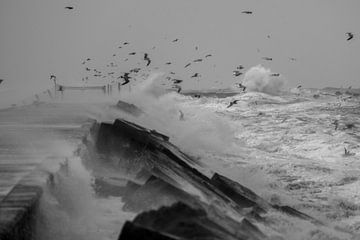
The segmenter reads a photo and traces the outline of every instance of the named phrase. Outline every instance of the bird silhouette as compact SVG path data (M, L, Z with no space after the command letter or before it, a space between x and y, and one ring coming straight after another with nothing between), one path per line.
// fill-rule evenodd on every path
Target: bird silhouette
M239 70L241 70L245 68L241 65L240 65L235 68Z
M170 65L172 63L170 62L166 62L166 65Z
M349 32L346 33L347 35L348 36L347 41L351 40L354 36L353 33Z
M189 63L185 65L184 68L186 68L192 64L190 63Z
M65 9L72 10L75 8L71 6L66 6Z
M173 83L175 84L179 84L179 83L183 82L183 80L177 79L172 79Z
M128 42L124 42L123 45L128 45L130 43Z
M242 11L242 13L247 14L252 14L254 12L250 11Z
M129 55L135 55L136 53L137 52L133 52L129 53Z
M272 76L277 77L281 75L278 73L274 73L269 75Z
M196 59L192 62L202 62L204 60L200 58L198 59Z
M190 77L193 78L200 77L200 74L199 73L196 73Z
M176 42L180 39L175 39L171 42Z
M226 107L229 108L235 104L238 104L236 103L240 100L233 100L235 101L231 101L229 105Z
M212 54L208 54L204 57L207 58L212 56Z
M130 76L129 78L129 75L130 73L125 72L124 75L120 76L119 78L125 79L124 80L124 82L120 85L125 85L129 83L131 78Z
M236 70L234 72L233 70L233 75L237 77L238 76L242 75L242 73L240 71Z
M262 59L269 61L270 61L274 60L270 57L263 57Z
M147 66L149 66L151 62L151 60L146 52L144 55L144 60L147 61L146 67Z

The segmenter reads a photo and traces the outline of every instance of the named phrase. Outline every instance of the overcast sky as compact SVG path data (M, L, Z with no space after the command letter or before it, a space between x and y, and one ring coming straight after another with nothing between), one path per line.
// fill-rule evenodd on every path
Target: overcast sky
M79 83L86 73L82 61L88 57L92 58L91 67L102 67L112 61L119 63L118 71L127 71L131 67L136 67L137 61L122 62L130 51L147 52L153 60L152 67L158 66L160 71L175 71L183 79L185 88L200 88L225 87L242 80L231 75L237 65L242 64L246 69L259 64L270 68L274 72L282 74L290 86L301 84L305 87L345 86L360 87L359 71L360 67L360 0L187 0L76 0L72 1L50 0L0 0L0 79L4 79L4 83L0 86L0 101L18 98L50 87L49 74L56 74L62 81ZM186 62L211 53L213 57L189 69L183 69ZM189 77L196 72L202 73L202 77L198 82ZM126 50L117 48L125 41L131 42ZM355 33L354 39L346 41L348 31ZM265 61L261 57L272 57L274 61ZM254 11L252 15L242 14L246 10ZM173 62L173 66L164 66L167 61ZM74 10L66 10L64 6L73 6ZM175 43L171 43L174 38L180 39ZM111 55L117 53L116 59ZM296 57L296 61L289 60Z

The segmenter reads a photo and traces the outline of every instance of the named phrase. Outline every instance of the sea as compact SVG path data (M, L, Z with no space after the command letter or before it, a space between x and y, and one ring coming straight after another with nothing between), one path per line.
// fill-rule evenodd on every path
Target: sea
M275 240L277 235L287 239L360 239L360 98L358 89L330 88L315 89L299 87L269 93L265 88L242 91L241 89L213 89L205 91L194 90L185 92L163 91L154 86L155 74L142 83L109 96L98 94L88 94L83 92L50 98L46 92L36 98L0 111L13 111L20 115L25 112L29 120L36 111L50 111L52 117L36 123L39 129L41 125L65 125L59 119L73 115L77 125L81 121L112 122L119 117L157 131L170 137L170 141L201 164L201 171L210 176L216 172L244 185L272 204L288 205L325 223L328 228L305 225L275 216L271 220L278 222L277 227L270 234ZM93 186L95 177L122 177L125 173L97 160L91 161L91 152L86 160L75 153L82 140L77 130L72 134L70 129L65 135L59 132L50 136L60 140L53 143L67 146L61 150L64 161L58 166L66 166L68 170L59 176L59 188L46 190L40 206L42 214L39 218L39 240L48 239L117 239L123 223L134 218L136 214L122 210L123 204L117 196L103 197L95 197ZM136 116L116 107L117 100L132 104L141 109L142 114ZM41 142L42 134L33 135ZM12 125L21 123L13 123L10 118L6 123ZM54 152L59 156L59 148L54 147ZM71 125L71 120L67 120L66 124ZM49 167L45 163L44 172Z

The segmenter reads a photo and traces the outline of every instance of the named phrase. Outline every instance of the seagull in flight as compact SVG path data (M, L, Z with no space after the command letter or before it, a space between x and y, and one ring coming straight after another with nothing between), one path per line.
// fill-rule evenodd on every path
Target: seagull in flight
M272 76L277 77L281 75L278 73L274 73L269 75Z
M233 100L235 101L231 101L229 105L226 107L229 108L235 104L238 104L236 103L240 100Z
M192 64L190 63L189 63L185 65L184 68L186 68Z
M270 61L274 60L270 57L263 57L262 59L269 61Z
M179 79L178 79L174 79L172 80L174 84L178 84L184 81Z
M147 61L147 65L145 66L149 66L151 62L151 59L149 58L147 53L145 53L144 56L144 60Z
M252 14L254 12L250 11L242 11L242 13L247 14Z
M191 75L191 78L200 77L200 74L199 73L195 73L192 77Z
M242 75L242 73L240 71L236 70L234 72L233 70L233 75L237 77L238 76Z
M200 58L198 59L196 59L192 62L202 62L204 60Z
M72 10L75 8L71 6L66 6L65 9Z
M176 42L180 39L176 38L178 39L175 39L171 42Z
M124 80L124 82L120 85L125 85L129 83L130 81L131 76L130 78L129 75L131 73L126 73L128 72L124 73L124 75L119 77L119 78L123 78Z
M213 55L211 54L207 54L205 57L205 58L210 57Z
M347 35L348 36L347 41L351 40L354 36L353 33L349 32L346 33Z

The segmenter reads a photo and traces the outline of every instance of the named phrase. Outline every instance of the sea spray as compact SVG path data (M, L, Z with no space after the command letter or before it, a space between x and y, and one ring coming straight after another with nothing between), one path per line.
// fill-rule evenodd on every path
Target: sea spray
M250 91L261 92L273 95L279 95L283 90L284 85L285 87L285 80L281 77L275 76L275 77L270 75L272 74L271 70L264 67L260 65L258 65L251 68L246 72L244 76L243 85L246 86L247 90Z

